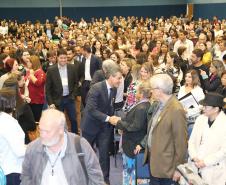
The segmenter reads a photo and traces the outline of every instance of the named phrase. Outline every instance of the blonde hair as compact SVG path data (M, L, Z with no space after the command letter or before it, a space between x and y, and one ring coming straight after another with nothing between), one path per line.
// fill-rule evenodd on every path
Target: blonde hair
M41 65L39 57L35 55L33 55L30 57L30 61L32 65L32 69L35 71L40 68L41 68Z

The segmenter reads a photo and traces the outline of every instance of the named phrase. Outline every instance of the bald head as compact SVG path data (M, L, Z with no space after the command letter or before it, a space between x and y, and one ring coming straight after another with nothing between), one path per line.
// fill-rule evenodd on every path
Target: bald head
M44 145L53 149L54 150L62 145L62 143L64 135L64 129L66 121L65 117L63 113L55 109L48 109L43 112L39 123L40 133L40 137L43 145Z
M65 127L64 126L66 125L66 121L64 113L60 112L59 110L53 109L48 109L44 111L43 110L42 115L39 123L40 125L42 124L46 124L44 125L49 126L53 128L61 126Z

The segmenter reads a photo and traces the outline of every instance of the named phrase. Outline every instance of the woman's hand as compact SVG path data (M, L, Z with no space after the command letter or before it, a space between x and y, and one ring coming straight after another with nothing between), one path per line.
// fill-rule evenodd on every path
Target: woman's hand
M142 148L141 145L137 145L134 151L135 156L136 154L140 154L139 153Z

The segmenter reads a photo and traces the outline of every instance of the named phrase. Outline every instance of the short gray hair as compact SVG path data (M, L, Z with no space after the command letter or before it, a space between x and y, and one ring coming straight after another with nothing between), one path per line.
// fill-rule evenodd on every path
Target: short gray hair
M121 73L122 73L120 68L118 64L114 63L114 66L113 64L109 65L108 66L106 71L104 71L106 79L109 79L110 76L116 76L116 73L120 72Z
M104 72L108 71L111 67L117 65L113 60L109 59L105 60L104 60L102 64L102 68Z
M155 74L157 75L153 75L150 80L151 88L154 89L154 88L161 89L163 93L168 95L172 94L173 88L173 84L174 86L172 78L167 74Z
M138 92L144 96L142 97L149 99L151 96L151 87L149 82L142 82L139 86L138 84L137 91L140 91Z

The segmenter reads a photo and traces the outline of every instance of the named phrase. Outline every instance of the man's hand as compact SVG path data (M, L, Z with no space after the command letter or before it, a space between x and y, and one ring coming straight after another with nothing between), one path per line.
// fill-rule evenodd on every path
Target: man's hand
M57 107L53 104L52 104L50 105L49 106L50 109L55 109Z
M121 118L116 116L111 116L109 119L109 123L113 125L116 125L119 120L121 120Z

